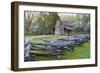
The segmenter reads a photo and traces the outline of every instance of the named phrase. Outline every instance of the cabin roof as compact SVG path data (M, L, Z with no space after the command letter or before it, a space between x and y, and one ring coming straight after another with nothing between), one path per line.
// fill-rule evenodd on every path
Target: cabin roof
M64 28L68 30L73 30L73 25L71 24L63 23L62 27L63 25L63 29Z
M73 30L73 28L68 26L64 26L65 29L69 30Z
M65 28L67 30L73 30L73 25L71 24L66 23L62 21L60 21L60 23L55 25L55 28Z

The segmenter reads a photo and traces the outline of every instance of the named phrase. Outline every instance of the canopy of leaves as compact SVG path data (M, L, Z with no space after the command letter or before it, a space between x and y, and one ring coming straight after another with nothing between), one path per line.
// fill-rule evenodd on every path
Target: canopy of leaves
M39 35L40 34L53 34L54 33L54 29L56 22L56 20L59 20L59 17L57 13L55 12L40 12L40 15L37 19L36 23L38 26Z

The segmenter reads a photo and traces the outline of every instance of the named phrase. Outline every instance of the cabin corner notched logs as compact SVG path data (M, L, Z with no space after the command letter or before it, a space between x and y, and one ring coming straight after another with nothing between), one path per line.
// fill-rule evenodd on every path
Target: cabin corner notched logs
M61 55L65 54L63 52L64 49L70 51L74 51L75 46L80 45L83 43L88 41L89 39L90 41L90 35L88 34L80 34L80 35L66 36L66 38L58 39L52 41L44 40L43 41L45 42L41 43L32 43L31 41L25 40L24 41L24 61L36 61L37 60L36 57L38 55L54 55L56 59L61 59Z

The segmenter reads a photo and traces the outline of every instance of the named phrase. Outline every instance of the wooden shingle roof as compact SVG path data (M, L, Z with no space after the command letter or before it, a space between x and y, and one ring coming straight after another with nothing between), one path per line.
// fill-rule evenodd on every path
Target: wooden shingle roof
M63 22L62 27L68 30L73 30L73 25L71 24L64 23Z

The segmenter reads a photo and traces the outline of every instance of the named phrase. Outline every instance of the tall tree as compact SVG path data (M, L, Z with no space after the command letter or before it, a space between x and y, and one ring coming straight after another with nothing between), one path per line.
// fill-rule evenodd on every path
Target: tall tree
M24 19L25 23L24 22L25 26L24 24L25 32L30 32L30 26L31 26L34 14L33 13L29 11L25 11L24 15Z
M82 32L86 32L90 30L90 14L78 14L76 15L77 21L77 27L79 27L75 29Z
M60 19L59 18L58 14L55 12L40 12L40 16L38 18L36 23L39 25L39 30L42 30L40 31L42 35L43 33L44 35L47 34L53 34L54 30L53 30L55 26L56 22L56 20Z

